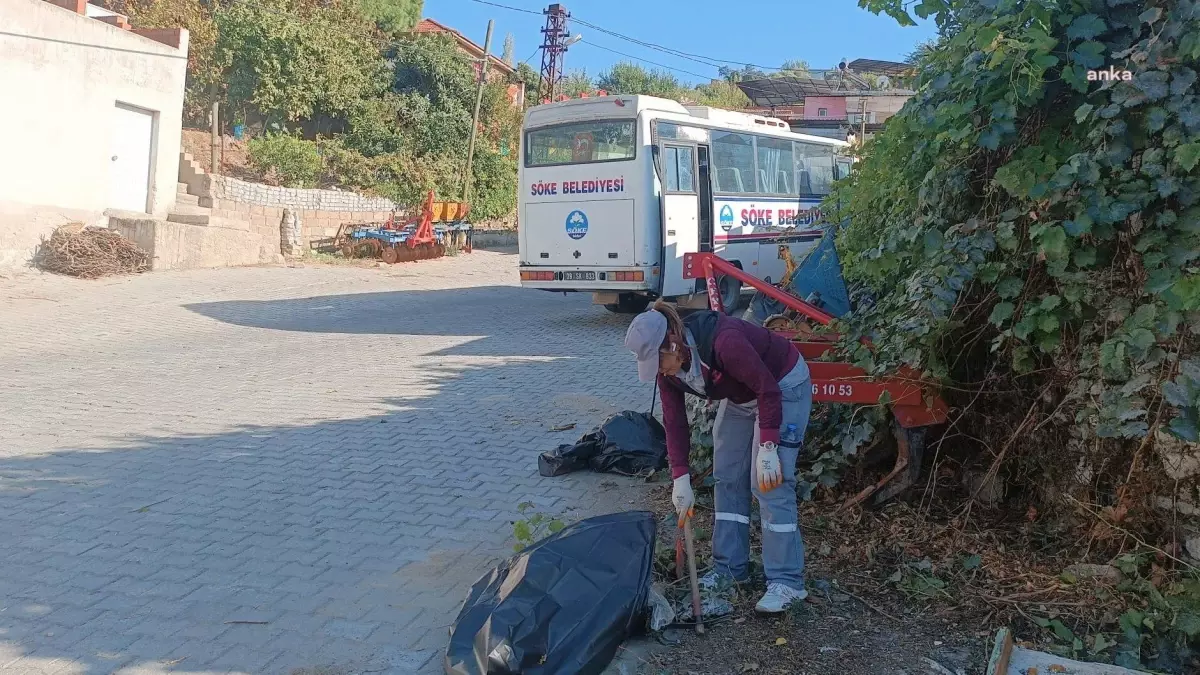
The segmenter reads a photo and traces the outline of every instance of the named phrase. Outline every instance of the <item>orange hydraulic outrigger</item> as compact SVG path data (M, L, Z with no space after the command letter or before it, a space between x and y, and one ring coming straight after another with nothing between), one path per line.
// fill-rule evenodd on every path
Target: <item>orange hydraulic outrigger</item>
M914 370L905 366L892 377L872 378L862 369L849 363L818 361L833 349L837 336L825 334L799 336L796 332L780 331L793 341L809 364L815 402L877 405L886 394L896 422L897 458L892 470L874 485L863 490L845 503L842 508L859 503L874 494L876 503L884 502L913 484L919 475L924 449L926 428L947 422L948 408L935 388L924 382ZM712 253L689 253L684 256L684 279L705 278L710 308L723 312L717 281L717 275L727 275L753 288L817 324L829 325L835 318L821 309L747 273ZM904 475L896 482L888 486L902 471Z

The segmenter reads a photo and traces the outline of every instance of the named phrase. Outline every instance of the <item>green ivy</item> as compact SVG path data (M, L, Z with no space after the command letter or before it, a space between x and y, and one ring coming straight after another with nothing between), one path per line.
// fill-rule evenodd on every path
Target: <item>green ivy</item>
M1101 438L1138 439L1147 436L1166 395L1162 419L1172 433L1196 441L1196 403L1188 381L1166 390L1200 325L1200 171L1200 102L1196 68L1200 50L1200 13L1195 2L996 0L985 2L923 0L913 10L949 29L920 64L919 92L864 149L856 173L836 187L835 196L852 221L838 240L848 282L864 283L876 293L876 304L847 322L847 348L861 365L880 373L905 362L939 378L975 382L991 371L1042 385L1061 380L1068 409ZM1089 81L1087 71L1112 68L1133 74L1129 81ZM859 4L903 18L903 3L865 0ZM874 337L874 352L854 342L862 336Z

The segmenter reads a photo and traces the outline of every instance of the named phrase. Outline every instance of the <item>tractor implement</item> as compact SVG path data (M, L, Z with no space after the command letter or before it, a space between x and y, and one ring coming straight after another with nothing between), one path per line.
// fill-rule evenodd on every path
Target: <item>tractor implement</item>
M438 258L444 256L448 245L469 254L472 250L471 225L465 221L470 205L459 202L436 202L434 192L430 190L418 214L407 220L400 219L395 212L382 224L345 224L340 227L336 242L346 257L377 258L388 264Z
M792 340L809 365L814 402L875 405L886 399L894 418L893 431L898 447L894 466L882 479L847 500L840 508L846 508L862 502L874 494L874 504L881 504L914 484L920 474L927 428L947 422L948 408L935 387L921 380L918 373L906 366L888 377L871 377L863 369L848 363L818 360L832 351L838 336L810 332L800 318L825 327L836 318L833 314L785 290L795 280L796 266L788 265L789 273L779 287L754 277L712 253L686 253L684 257L684 279L705 279L710 308L716 311L723 311L717 278L725 274L758 291L757 300L764 298L785 310L767 318L763 323Z

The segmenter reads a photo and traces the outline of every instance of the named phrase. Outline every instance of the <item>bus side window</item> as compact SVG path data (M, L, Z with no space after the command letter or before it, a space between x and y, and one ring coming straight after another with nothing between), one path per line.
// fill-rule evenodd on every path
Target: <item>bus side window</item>
M695 188L693 177L693 152L691 147L666 146L664 154L664 170L666 174L666 191L671 192L694 192Z
M803 195L823 196L829 193L834 173L834 150L829 147L801 142L795 142L794 147L796 173L799 193Z
M770 194L793 195L799 194L794 190L789 176L793 171L793 141L761 136L756 138L757 158L760 184L759 192Z
M716 187L717 192L752 194L756 193L756 182L755 159L753 138L749 135L715 131L711 132L712 144L712 164L715 169Z

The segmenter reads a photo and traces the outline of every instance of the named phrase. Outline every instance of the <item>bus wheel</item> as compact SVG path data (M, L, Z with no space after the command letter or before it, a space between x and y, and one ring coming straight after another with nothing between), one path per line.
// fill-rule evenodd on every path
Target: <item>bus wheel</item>
M618 297L618 303L606 304L604 306L608 311L619 314L636 314L644 311L649 304L650 300L648 297L634 294L620 294Z
M726 314L733 315L741 304L741 289L742 285L740 281L730 276L722 276L717 279L718 290L723 308Z

